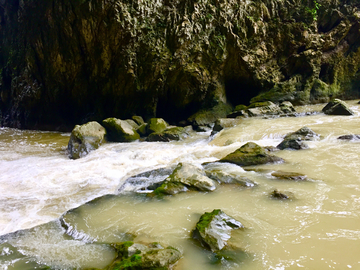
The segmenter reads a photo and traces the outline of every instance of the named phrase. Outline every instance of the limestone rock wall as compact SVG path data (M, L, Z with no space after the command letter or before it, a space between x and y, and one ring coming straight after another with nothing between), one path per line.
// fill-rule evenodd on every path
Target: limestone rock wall
M297 104L326 101L332 95L344 98L359 97L360 79L360 0L354 0L170 0L0 0L0 108L2 125L22 128L67 129L90 120L100 120L110 117L128 117L135 114L151 117L156 116L175 121L185 119L202 107L209 107L227 101L235 105L253 100L289 100Z

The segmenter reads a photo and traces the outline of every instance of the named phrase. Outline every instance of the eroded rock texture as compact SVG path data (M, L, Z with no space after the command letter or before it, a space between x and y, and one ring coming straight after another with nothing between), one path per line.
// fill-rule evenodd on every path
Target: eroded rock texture
M274 102L287 100L297 104L328 101L329 96L345 98L359 96L360 76L360 15L360 0L267 0L249 1L227 0L158 0L154 1L134 0L52 0L46 1L0 0L0 100L1 121L3 125L24 128L52 128L64 129L93 120L100 121L109 117L128 118L136 114L148 118L156 116L174 122L185 119L201 108L212 107L227 101L233 104L249 104L250 99L257 101L270 100Z

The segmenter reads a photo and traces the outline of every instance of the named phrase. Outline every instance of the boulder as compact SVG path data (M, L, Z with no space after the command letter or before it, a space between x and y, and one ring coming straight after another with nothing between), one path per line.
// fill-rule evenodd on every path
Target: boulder
M231 106L225 103L219 102L218 104L209 109L202 109L192 115L188 118L188 122L193 126L194 130L199 131L203 131L205 126L206 127L212 127L215 122L217 119L226 117L232 110ZM198 130L200 126L202 130Z
M165 130L168 126L168 125L164 119L160 118L151 118L148 123L147 128L147 134L155 133L159 133Z
M282 180L300 181L305 181L307 180L307 176L303 174L292 172L276 171L271 174L272 176Z
M269 163L285 162L282 158L272 155L268 154L268 151L256 144L252 142L249 142L244 145L232 153L221 159L219 162L228 162L236 164L240 166L246 166L257 165Z
M221 184L230 184L237 185L243 187L253 187L257 185L256 183L246 177L230 173L225 172L221 170L215 169L211 170L206 170L206 174L209 178L214 180Z
M182 256L180 251L172 247L163 248L162 246L156 243L148 245L140 244L129 241L124 243L113 244L110 246L114 247L117 252L118 256L106 269L109 270L115 270L122 269L126 270L135 269L170 269Z
M126 119L125 121L129 124L136 130L139 126L134 120L130 119Z
M337 139L343 140L347 140L351 141L360 140L360 135L352 134L348 134L350 135L343 135L338 137Z
M279 191L276 189L274 190L269 194L272 199L285 200L293 200L295 198L293 193L292 192L284 191Z
M332 99L322 110L323 112L328 115L354 115L354 113L345 102L339 99Z
M223 250L227 246L228 242L231 237L231 232L236 229L243 229L244 227L240 222L229 216L219 209L216 209L211 212L207 212L201 216L199 221L197 223L195 228L192 232L192 238L200 242L201 246L202 245L213 252L217 252Z
M105 140L106 131L104 127L97 122L93 121L94 122L89 122L83 125L76 125L74 129L72 130L69 142L68 143L68 154L71 159L77 159L86 156L89 152L98 148Z
M206 176L204 171L195 166L191 164L183 163L179 163L175 169L170 176L168 176L160 186L154 190L153 195L173 195L181 192L185 192L189 190L204 191L213 191L216 187L216 183L211 179Z
M283 114L283 112L277 104L276 106L273 102L269 101L264 101L266 102L258 102L250 104L246 112L250 117L253 117L267 115L278 115Z
M137 124L137 125L141 126L139 125L145 124L145 122L141 116L132 116L132 120L134 120Z
M136 131L133 126L130 125L127 121L118 119L116 118L108 118L102 121L102 123L107 131L107 137L109 141L118 142L129 142L137 140L141 137L140 136Z
M177 141L181 139L184 139L188 134L185 129L184 127L173 127L171 128L165 129L164 131L160 132L155 132L150 134L146 140L150 142L158 141L167 142L175 140Z
M282 102L279 106L282 112L286 114L291 114L296 112L296 111L292 103L288 101L283 101L285 102Z
M147 123L143 123L145 124L142 124L139 126L138 127L136 130L140 136L146 136L147 132Z
M222 118L218 119L217 119L213 128L211 135L213 135L217 133L225 128L233 127L239 124L243 120L239 119L235 119Z
M282 150L285 149L295 149L293 150L308 149L308 145L301 141L304 141L302 140L309 141L316 140L320 138L320 136L308 127L302 127L302 128L292 133L287 134L284 139L277 147L278 148Z

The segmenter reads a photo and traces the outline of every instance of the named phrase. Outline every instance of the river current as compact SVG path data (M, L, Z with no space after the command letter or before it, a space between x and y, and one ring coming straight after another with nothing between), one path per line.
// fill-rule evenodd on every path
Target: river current
M360 260L357 256L360 252L360 140L344 141L337 139L341 135L360 134L360 105L353 99L347 102L355 113L355 116L332 116L316 113L295 117L242 119L233 127L225 129L212 137L209 132L192 133L184 141L167 143L157 142L109 143L79 160L70 160L65 153L70 134L38 131L25 131L7 128L0 128L0 236L22 230L0 241L0 269L32 269L29 262L36 262L59 269L103 267L113 260L114 252L103 246L90 244L124 241L129 234L136 235L138 240L155 241L178 248L184 255L175 269L299 269L360 269ZM307 142L309 149L296 151L284 150L273 153L285 159L286 163L256 166L264 170L248 171L234 165L229 165L229 169L258 183L257 188L243 189L232 186L222 186L213 192L207 193L189 192L155 201L131 195L103 197L100 203L81 206L77 211L66 212L102 195L116 194L126 179L142 172L186 162L199 166L204 162L215 161L234 151L250 140L262 146L277 146L287 133L295 131L306 125L321 136L319 140ZM201 214L219 208L245 225L247 234L242 241L246 256L242 262L229 265L211 265L211 255L190 241L190 234ZM276 180L270 173L277 170L306 174L310 180L303 182ZM271 200L268 194L275 189L291 191L297 199L290 201ZM63 220L76 227L69 238L62 237L63 229L57 219L64 214ZM296 107L298 112L320 112L324 104Z

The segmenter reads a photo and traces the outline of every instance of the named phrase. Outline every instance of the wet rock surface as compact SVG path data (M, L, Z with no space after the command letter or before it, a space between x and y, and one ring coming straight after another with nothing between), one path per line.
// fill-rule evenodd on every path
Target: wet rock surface
M243 229L244 227L240 222L227 215L219 209L216 209L211 212L207 212L200 217L200 219L192 233L192 237L198 241L206 248L214 252L220 251L224 249L227 245L228 241L231 237L231 231L238 229Z
M228 162L236 164L240 166L247 166L264 164L271 163L280 163L285 161L281 158L273 155L268 154L266 150L253 142L249 142L244 145L234 152L219 160L219 162Z
M276 189L269 193L270 198L280 200L294 200L295 198L294 194L292 192L286 191L280 191Z
M360 135L354 134L350 134L348 135L343 135L338 137L337 139L341 140L354 141L360 140Z
M149 134L146 140L146 141L153 142L157 141L161 142L178 141L185 138L188 134L185 129L186 128L180 127L170 127L172 128L168 128L160 132L156 132Z
M134 141L139 139L140 137L136 130L138 126L133 120L129 120L132 121L130 124L128 120L124 120L113 118L108 118L102 121L102 123L106 129L107 131L107 137L108 141L119 142L129 142Z
M94 150L98 148L105 140L106 131L105 128L98 123L93 121L83 125L76 125L71 134L68 145L68 154L71 159L77 159L86 156L89 152Z
M282 150L285 149L292 149L296 150L307 149L309 148L307 144L302 141L310 141L317 140L321 137L319 135L309 128L307 127L302 127L302 128L292 133L287 134L284 139L277 147L278 148Z
M277 178L278 179L284 180L297 181L304 181L308 180L307 176L303 174L299 173L292 172L276 171L271 174L272 176Z
M354 113L345 102L339 99L335 99L331 101L321 110L326 114L331 115L354 115Z

